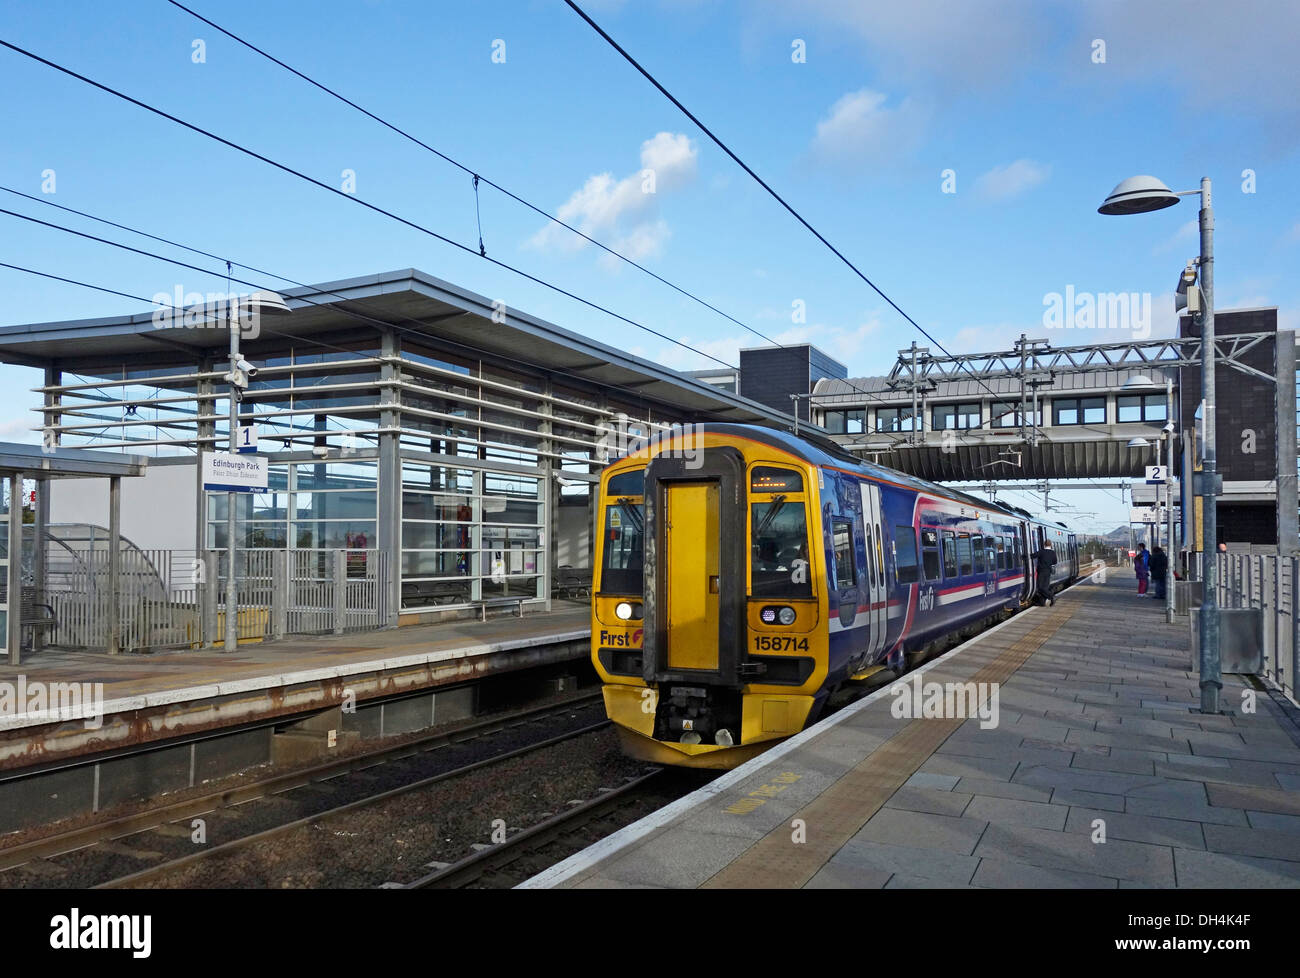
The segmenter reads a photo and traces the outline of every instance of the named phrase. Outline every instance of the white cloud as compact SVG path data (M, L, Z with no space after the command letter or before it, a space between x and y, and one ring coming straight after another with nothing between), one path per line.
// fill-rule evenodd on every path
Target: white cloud
M1172 234L1153 248L1152 255L1158 255L1174 251L1183 246L1192 245L1194 250L1198 249L1199 223L1196 219L1185 222Z
M864 88L845 94L834 103L827 117L818 122L811 147L812 157L819 162L842 166L878 163L895 158L913 149L920 141L927 114L913 98L905 98L895 107L886 107L887 95Z
M874 314L856 326L849 328L820 324L798 325L778 333L764 332L782 346L811 343L847 366L851 377L862 370L856 364L864 364L864 358L876 352L866 347L868 340L882 327L879 318ZM740 349L768 345L751 334L740 334L708 340L695 340L688 336L676 337L684 344L727 363L738 364ZM717 367L718 363L675 345L660 348L652 357L656 362L677 370L693 370Z
M1011 163L995 167L978 177L974 185L975 193L980 197L991 200L1007 200L1044 183L1050 173L1050 166L1028 159L1022 158Z
M768 0L755 8L765 20L777 22L783 28L807 29L810 18L828 25L834 43L856 42L864 48L864 60L883 77L903 79L909 86L928 85L936 95L949 99L962 88L998 82L1018 76L1027 65L1041 59L1043 35L1050 35L1051 16L1042 0L989 0L977 4L966 0L909 0L905 3L865 3L861 0L807 0L795 5L781 0Z
M659 195L679 189L689 183L696 175L697 151L691 140L683 134L661 132L641 144L640 169L618 180L609 171L591 176L556 212L557 218L637 260L658 253L671 234L664 219L651 216ZM552 221L527 240L527 245L534 248L579 251L587 245L586 241ZM620 264L615 257L604 255L611 266Z

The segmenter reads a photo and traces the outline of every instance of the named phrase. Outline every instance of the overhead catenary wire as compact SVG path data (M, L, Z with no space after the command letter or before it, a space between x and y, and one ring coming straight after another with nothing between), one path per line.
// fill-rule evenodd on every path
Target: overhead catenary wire
M693 123L698 129L739 166L793 217L905 320L946 355L953 356L932 334L923 327L888 295L851 260L819 231L798 211L676 97L650 72L597 23L573 0L565 0L566 4L639 73ZM981 388L994 397L1000 397L968 366L962 365Z
M66 75L291 175L445 243L471 255L479 254L474 248L353 194L332 186L305 173L147 103L0 38L0 45ZM733 370L736 366L586 298L501 260L484 254L479 257L509 272L646 332L674 345Z
M779 349L795 353L793 349L714 305L693 292L677 284L616 249L498 183L411 133L279 58L235 32L217 23L176 0L166 0L172 5L300 79L470 176L475 194L475 213L478 226L480 256L487 257L483 241L478 189L481 182L535 213L543 217L746 331ZM857 387L850 381L845 381L859 393L872 400L888 403L878 395Z
M61 225L0 208L1 213L156 260L175 265L256 289L268 288L264 283L228 276L226 272L205 268ZM152 240L222 262L229 260L212 253L126 225L24 193L1 185L1 189ZM376 318L331 302L318 302L304 296L295 299L314 306L331 308L347 317L418 338L426 342L431 338L420 321L409 317L401 318L419 328L413 329L388 320ZM230 264L258 275L263 275L307 289L314 289L318 295L331 295L343 301L351 301L347 295L300 282L290 277L231 260ZM263 332L350 354L360 359L384 363L383 359L305 336L280 332L263 326ZM551 372L585 385L592 385L618 391L637 400L635 392L556 368ZM50 278L60 278L54 275L16 266L5 266ZM524 367L530 367L529 363L501 354L502 360ZM69 279L69 283L108 292L112 290ZM136 299L150 305L155 302L125 293L117 293L123 297Z

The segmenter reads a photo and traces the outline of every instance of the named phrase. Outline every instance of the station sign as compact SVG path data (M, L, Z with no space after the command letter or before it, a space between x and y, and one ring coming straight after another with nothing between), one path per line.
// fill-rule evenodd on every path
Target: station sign
M243 454L257 453L258 447L258 429L256 425L238 425L236 444L238 453Z
M1160 484L1168 481L1168 466L1162 465L1149 465L1145 467L1147 484Z
M203 488L208 491L228 491L261 493L267 491L269 466L267 457L256 455L242 455L223 452L214 452L203 454Z

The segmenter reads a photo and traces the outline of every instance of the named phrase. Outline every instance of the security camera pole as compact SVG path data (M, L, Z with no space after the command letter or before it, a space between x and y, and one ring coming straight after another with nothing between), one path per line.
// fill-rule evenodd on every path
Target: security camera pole
M1167 462L1164 485L1166 498L1167 533L1166 606L1166 624L1174 623L1174 576L1176 548L1174 546L1173 487L1174 452L1175 448L1174 429L1174 406L1172 377L1166 375L1166 423L1162 434L1169 446L1166 454Z
M225 650L231 653L237 649L237 591L235 561L236 555L235 545L237 529L237 492L230 490L227 494L227 546L228 558L226 583ZM232 297L229 301L230 371L228 378L230 383L228 424L229 428L229 453L232 457L238 453L238 404L241 394L239 363L241 359L239 340L238 300Z

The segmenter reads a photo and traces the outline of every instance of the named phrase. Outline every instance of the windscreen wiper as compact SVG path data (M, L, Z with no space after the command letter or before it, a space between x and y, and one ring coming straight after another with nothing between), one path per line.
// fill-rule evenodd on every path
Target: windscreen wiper
M771 507L763 519L760 525L754 532L754 538L756 539L764 535L776 517L783 507L787 498L786 494L779 494L772 498Z

